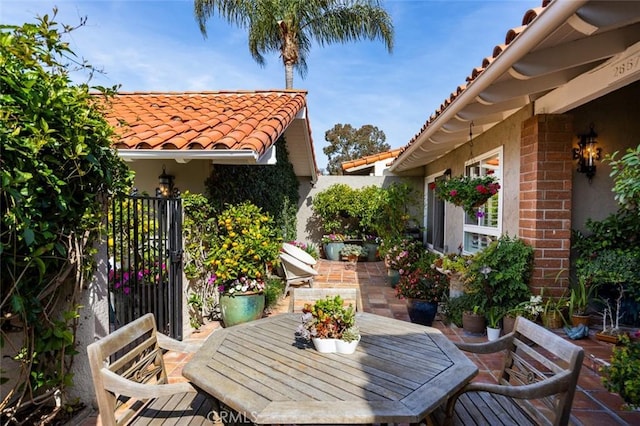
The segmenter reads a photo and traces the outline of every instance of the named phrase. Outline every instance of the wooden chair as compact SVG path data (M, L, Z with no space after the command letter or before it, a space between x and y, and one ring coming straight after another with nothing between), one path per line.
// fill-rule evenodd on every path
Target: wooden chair
M456 342L461 350L479 354L489 354L503 351L505 358L498 384L471 382L449 400L445 411L440 410L435 416L439 423L461 425L567 425L570 420L571 409L575 391L584 356L583 349L548 330L522 317L517 317L514 331L493 342L472 344Z
M283 252L279 255L285 276L286 283L284 293L285 297L289 292L291 285L303 285L305 284L312 288L313 284L313 280L318 273L312 266L286 253Z
M169 383L163 357L163 349L182 352L195 352L199 346L177 341L157 332L153 314L147 314L86 347L87 348L102 426L113 426L127 424L176 424L207 423L217 408L217 402L207 394L199 393L189 382Z
M344 305L348 306L349 304L353 305L357 312L362 312L362 302L360 296L359 290L355 288L294 288L292 292L289 309L290 312L301 312L306 303L314 303L315 301L324 299L328 296L333 297L340 295L344 301Z

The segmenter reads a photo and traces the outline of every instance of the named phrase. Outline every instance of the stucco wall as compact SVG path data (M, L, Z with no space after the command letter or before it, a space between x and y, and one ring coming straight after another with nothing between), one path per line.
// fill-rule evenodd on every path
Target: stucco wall
M574 129L577 134L588 133L592 123L598 136L598 142L597 146L601 148L603 157L616 151L620 151L619 159L627 148L634 148L640 144L640 82L636 82L608 95L568 112L574 119ZM590 184L585 175L574 170L573 183L572 228L585 231L586 219L601 220L617 210L618 206L614 199L614 194L611 190L614 181L609 176L611 169L607 162L596 162L596 173ZM577 136L573 146L577 146Z
M361 188L367 186L373 186L387 187L396 182L405 182L414 187L419 195L419 199L423 200L423 178L419 177L407 177L403 178L392 176L319 176L317 182L312 186L309 179L304 180L300 179L300 187L299 191L300 195L299 208L297 218L297 240L319 244L323 233L322 229L318 229L310 224L310 220L313 214L312 205L313 196L335 184L342 183L354 188ZM422 224L420 206L413 214L417 216Z
M502 146L503 150L503 173L501 194L503 198L502 232L511 235L518 235L519 206L520 142L521 122L532 115L532 107L526 107L513 115L499 125L492 128L485 133L474 139L472 147L466 144L430 164L425 167L425 176L436 174L442 174L447 168L451 168L453 177L464 173L464 162ZM463 227L464 213L462 208L456 207L449 203L445 203L445 251L454 251L459 246L463 239Z
M80 311L80 318L76 335L78 353L75 357L73 366L74 380L74 385L70 390L70 397L79 399L88 406L95 406L95 394L87 353L87 345L109 334L109 311L107 285L107 261L106 244L102 244L99 248L96 256L97 262L97 268L92 280L88 284L82 294L80 303L83 307Z
M155 196L155 191L158 186L158 176L162 173L164 165L167 174L174 176L174 186L178 188L182 192L188 191L192 193L204 193L205 187L205 180L209 177L212 165L210 161L206 160L192 160L187 163L178 163L174 160L145 160L126 163L136 173L135 182L135 186L140 193L147 193L152 196Z

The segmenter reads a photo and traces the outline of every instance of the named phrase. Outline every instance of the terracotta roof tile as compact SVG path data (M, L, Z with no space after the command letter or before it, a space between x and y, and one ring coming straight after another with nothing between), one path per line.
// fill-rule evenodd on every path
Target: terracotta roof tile
M393 150L375 154L342 163L342 169L347 170L355 167L366 166L364 165L374 164L375 162L387 159L395 159L400 153L402 150L401 148Z
M164 93L120 93L112 100L107 109L107 119L116 129L120 138L113 144L119 149L246 149L250 147L262 154L276 142L300 111L306 107L306 92L295 90L275 91L196 92Z

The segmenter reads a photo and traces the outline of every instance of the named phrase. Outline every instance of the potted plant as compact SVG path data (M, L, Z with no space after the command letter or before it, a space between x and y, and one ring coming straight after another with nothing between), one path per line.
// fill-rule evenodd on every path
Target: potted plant
M601 368L603 375L602 380L605 387L608 391L618 393L631 410L640 408L640 340L631 338L625 335L620 338L620 346L613 348L610 363Z
M258 207L249 202L236 205L229 205L217 218L218 231L212 238L208 260L213 270L212 282L217 286L220 297L219 301L223 324L229 326L260 318L263 313L265 302L264 291L268 265L277 264L282 242L272 218Z
M396 287L396 294L398 298L407 300L407 309L411 322L418 323L424 325L431 326L438 309L438 303L444 300L446 291L448 293L449 280L448 276L440 273L430 266L432 262L433 254L426 252L423 255L408 272L401 274L399 281Z
M333 297L328 296L324 299L317 300L313 305L309 303L304 306L300 324L296 330L296 335L312 341L317 351L328 353L334 352L343 353L353 353L360 339L360 334L355 322L355 309L351 304L345 307L341 296L337 295Z
M543 324L546 328L553 329L561 328L565 323L564 313L568 305L567 299L563 295L557 298L550 297L545 300L541 316Z
M613 343L618 343L621 337L626 334L620 327L620 320L621 304L624 294L624 287L622 284L618 284L618 291L615 308L611 304L610 299L600 299L605 305L603 310L602 325L602 330L596 334L596 339L606 342ZM615 320L614 317L614 312L615 314Z
M499 306L507 311L514 308L531 296L531 292L528 283L532 273L533 263L533 249L519 238L503 235L483 250L475 254L467 267L465 277L465 292L474 295L475 301L472 306L478 304L483 312L490 306Z
M356 263L361 256L366 256L368 252L365 247L353 244L345 244L340 251L340 256L347 258L348 261L352 263Z
M460 296L464 291L464 276L473 258L473 255L463 255L460 253L448 253L435 260L434 265L439 272L449 275L450 285L449 297L451 298Z
M542 296L538 295L532 295L525 301L521 302L511 309L508 309L503 317L503 329L505 334L510 333L513 329L515 323L515 319L519 316L522 316L532 321L537 321L544 308Z
M503 316L504 312L502 308L498 306L492 306L486 311L487 331L487 336L489 341L498 340L501 331L500 322Z
M474 216L476 213L475 209L486 203L489 198L498 193L500 187L494 175L486 175L480 177L462 176L452 177L446 180L438 181L435 185L435 190L436 196L443 200L463 208L469 215Z
M381 245L380 250L384 257L388 278L391 285L394 289L400 279L400 274L407 270L412 264L416 262L424 250L419 243L414 240L406 239L400 239L398 240L384 240Z
M340 252L344 246L345 235L338 233L332 233L323 236L322 240L325 257L329 260L340 260Z
M468 334L477 336L485 334L486 321L484 313L480 305L474 305L471 310L466 310L463 312L462 321L464 331Z
M569 312L574 328L580 324L589 325L589 315L587 315L587 310L593 289L595 288L595 285L589 286L585 279L579 279L577 284L572 287L570 291L569 302Z
M367 261L372 262L376 261L378 257L378 248L381 242L381 238L374 234L366 234L362 236L363 241L364 241L363 245L367 250Z

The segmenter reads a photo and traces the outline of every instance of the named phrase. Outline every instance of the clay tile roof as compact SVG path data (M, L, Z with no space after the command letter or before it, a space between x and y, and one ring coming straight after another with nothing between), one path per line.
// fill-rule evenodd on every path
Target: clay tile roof
M107 121L117 129L118 139L113 146L119 149L132 149L179 150L200 149L204 150L221 149L252 149L262 154L275 143L301 110L306 107L306 92L294 90L276 91L180 92L159 93L155 92L138 92L120 93L113 98L107 108Z
M397 149L388 151L367 156L357 159L345 162L342 163L342 169L347 170L352 168L357 167L373 164L378 161L389 159L395 159L400 153L402 149Z

